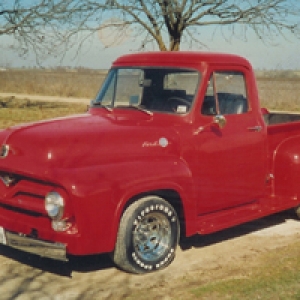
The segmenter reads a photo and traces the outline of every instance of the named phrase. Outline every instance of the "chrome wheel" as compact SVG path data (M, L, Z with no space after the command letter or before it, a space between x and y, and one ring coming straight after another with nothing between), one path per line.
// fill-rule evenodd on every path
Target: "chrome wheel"
M144 273L151 272L162 269L169 265L174 259L180 233L179 220L176 212L172 205L162 198L155 196L146 196L131 204L124 212L120 221L116 245L112 257L114 261L120 268L129 272L138 273Z
M143 260L149 262L155 261L162 256L168 251L171 240L171 227L170 223L168 219L165 215L158 213L150 213L140 220L138 220L135 229L133 233L133 244L136 250L136 254Z

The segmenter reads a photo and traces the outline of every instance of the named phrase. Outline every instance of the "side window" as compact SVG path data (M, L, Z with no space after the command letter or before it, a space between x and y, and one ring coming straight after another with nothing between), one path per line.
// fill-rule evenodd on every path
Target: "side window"
M218 71L220 72L215 72L211 75L204 100L203 105L201 109L201 113L205 115L213 115L220 114L224 115L231 114L239 114L246 113L249 107L248 103L246 87L244 74L242 72L228 71Z

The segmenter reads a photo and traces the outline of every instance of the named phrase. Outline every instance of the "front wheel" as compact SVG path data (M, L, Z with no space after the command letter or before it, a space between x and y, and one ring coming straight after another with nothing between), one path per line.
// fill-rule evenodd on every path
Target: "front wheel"
M178 217L175 210L168 202L161 198L156 196L147 196L136 201L126 209L121 219L115 249L112 256L115 263L123 270L134 273L145 273L162 269L169 265L175 257L175 251L178 243L180 230Z

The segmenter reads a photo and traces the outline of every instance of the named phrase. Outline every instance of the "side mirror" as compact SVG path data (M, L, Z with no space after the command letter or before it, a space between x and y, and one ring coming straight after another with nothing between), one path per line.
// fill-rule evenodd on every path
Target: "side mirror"
M213 123L219 125L217 126L221 129L225 127L226 123L227 122L225 117L222 115L216 115L213 119Z
M225 117L222 115L217 115L213 117L213 121L210 123L203 126L201 126L197 129L195 130L193 134L196 135L197 135L207 128L207 127L211 126L215 124L217 125L219 129L221 129L225 127L226 123L227 122Z

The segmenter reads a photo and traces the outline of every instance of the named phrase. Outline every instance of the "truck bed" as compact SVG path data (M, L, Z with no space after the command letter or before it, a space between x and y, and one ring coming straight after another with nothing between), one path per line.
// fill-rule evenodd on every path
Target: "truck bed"
M278 146L285 140L287 140L293 137L299 139L300 135L300 113L282 112L274 112L274 111L264 115L264 119L267 125L268 144L269 154L269 158L274 158L274 151L278 150Z
M288 123L293 122L300 121L300 113L296 113L278 112L271 112L268 114L264 115L265 122L269 125L273 125L277 124Z

